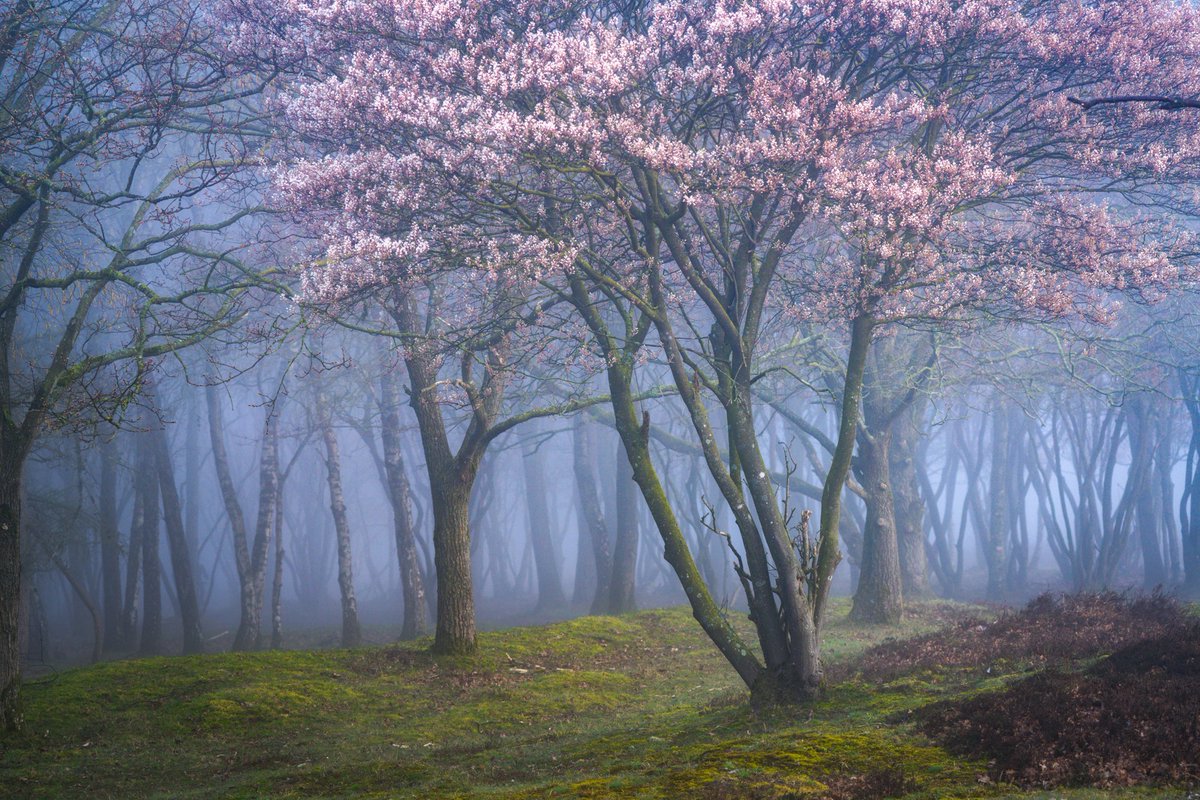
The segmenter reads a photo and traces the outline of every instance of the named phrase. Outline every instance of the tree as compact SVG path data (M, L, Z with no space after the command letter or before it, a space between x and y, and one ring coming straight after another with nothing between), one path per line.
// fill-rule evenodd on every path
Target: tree
M47 423L72 424L116 414L156 357L181 349L231 324L253 281L233 249L218 244L214 235L248 222L247 208L216 203L221 188L248 163L249 151L240 138L253 116L245 102L261 88L257 81L235 82L206 46L194 5L186 0L67 0L50 4L19 1L0 9L0 251L5 277L0 296L0 630L0 728L18 726L21 487L23 465Z
M336 432L333 427L329 400L324 386L317 386L315 403L316 425L320 430L325 450L325 461L328 487L337 543L338 577L342 607L342 626L341 645L347 649L361 645L361 629L358 616L357 601L353 579L351 537L342 486L340 449Z
M380 389L378 402L381 418L381 432L386 481L389 499L392 506L397 554L404 604L404 615L401 638L413 638L426 634L427 628L425 585L418 562L416 540L417 535L412 512L411 490L404 464L399 416L400 403L396 377L385 368L380 375Z
M1143 198L1195 150L1186 137L1141 139L1136 150L1112 156L1113 133L1080 121L1064 90L1117 88L1195 54L1197 11L1160 0L1065 10L1055 3L892 3L660 2L631 7L581 0L554 4L309 4L281 16L247 2L237 4L236 48L290 57L298 41L318 50L286 110L289 127L327 146L290 162L281 186L298 208L322 212L329 259L308 273L311 285L355 288L482 266L510 280L534 282L573 306L608 379L614 421L634 475L698 621L758 698L812 698L821 683L820 632L838 549L842 491L851 466L868 352L877 335L916 321L938 325L987 313L1013 319L1103 315L1106 291L1166 289L1185 278L1186 235L1167 222L1144 220L1109 202L1118 193ZM840 325L845 341L837 437L821 492L818 531L809 536L759 441L752 387L765 370L765 343L796 318ZM652 423L631 389L638 360L651 345L661 355L738 536L740 570L762 659L725 620L698 570L649 453ZM706 404L711 399L723 420L716 426ZM1122 33L1108 51L1093 45Z

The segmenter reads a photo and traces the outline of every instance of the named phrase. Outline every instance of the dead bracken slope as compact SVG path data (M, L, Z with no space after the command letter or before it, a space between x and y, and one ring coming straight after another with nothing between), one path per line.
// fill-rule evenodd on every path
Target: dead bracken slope
M976 617L963 618L947 629L908 639L888 642L870 649L845 671L856 671L867 680L886 681L920 670L975 667L985 669L1005 663L1020 663L1033 667L1053 666L1108 653L1132 643L1160 637L1187 625L1187 616L1180 603L1161 595L1131 597L1114 593L1038 596L1020 611L1008 612L991 621Z
M1200 624L1188 617L1181 605L1161 596L1133 599L1109 594L1038 598L1025 609L990 623L968 623L947 632L883 645L865 653L860 666L865 675L891 675L908 663L909 670L938 664L965 667L982 666L1002 659L1047 667L998 691L937 702L915 712L919 729L958 755L987 759L989 777L994 781L1041 788L1064 786L1200 785Z

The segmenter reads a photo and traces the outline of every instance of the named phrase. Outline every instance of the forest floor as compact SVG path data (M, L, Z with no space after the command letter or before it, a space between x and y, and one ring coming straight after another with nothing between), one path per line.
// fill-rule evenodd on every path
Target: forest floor
M1028 718L1080 698L1103 703L1079 687L1114 671L1102 655L1134 643L1134 655L1124 658L1140 670L1180 677L1136 656L1138 639L1179 634L1161 608L1118 602L1120 619L1077 619L1081 610L1047 601L995 622L975 617L980 609L946 603L916 604L902 627L850 625L845 601L836 602L827 629L825 648L831 683L822 701L811 707L755 714L735 676L684 609L657 610L619 617L600 617L480 634L480 654L469 658L433 658L419 642L353 650L284 651L116 661L55 674L26 684L26 731L0 740L0 798L647 798L864 800L881 797L1094 798L1196 797L1182 789L1118 786L1141 780L1186 781L1196 766L1192 740L1180 744L1184 772L1156 766L1144 773L1120 765L1075 772L1050 758L1048 768L1012 755L1012 738L1024 742L1041 723ZM1020 709L1022 697L1035 698L1037 707L1011 725L999 724L997 707ZM1020 788L1086 780L1111 788ZM1152 686L1154 692L1199 691L1193 683ZM1057 695L1027 681L1050 676ZM1132 736L1162 735L1144 727ZM1090 724L1083 716L1065 724Z

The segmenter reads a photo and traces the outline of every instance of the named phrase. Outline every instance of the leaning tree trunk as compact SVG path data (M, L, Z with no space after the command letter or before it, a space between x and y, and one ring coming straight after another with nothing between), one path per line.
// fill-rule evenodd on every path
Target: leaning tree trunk
M523 474L525 482L527 515L538 583L538 593L537 610L545 612L565 609L566 600L562 587L553 533L550 529L551 525L544 473L537 449L527 438L522 447Z
M361 643L361 630L358 618L356 595L354 590L350 531L345 506L342 484L339 449L336 434L333 428L327 398L320 389L317 396L318 416L326 452L326 461L331 510L334 522L337 542L338 568L338 581L340 590L342 611L342 647L358 647Z
M884 427L872 433L860 432L856 470L866 496L867 515L863 541L863 553L860 576L850 616L855 622L895 624L901 620L903 613L903 601L900 562L890 474L889 452L892 434L890 428Z
M201 626L200 613L193 575L192 562L183 520L181 504L175 480L175 472L168 445L166 430L161 428L154 433L154 453L170 550L170 556L182 623L184 654L203 653L204 641Z
M639 488L664 542L664 556L675 572L689 600L693 615L748 687L753 688L764 674L763 668L722 613L704 582L692 557L687 542L651 459L648 443L649 419L644 414L641 428L637 423L630 384L632 366L626 362L609 365L608 373L616 426L623 445L619 458L630 464L634 481Z

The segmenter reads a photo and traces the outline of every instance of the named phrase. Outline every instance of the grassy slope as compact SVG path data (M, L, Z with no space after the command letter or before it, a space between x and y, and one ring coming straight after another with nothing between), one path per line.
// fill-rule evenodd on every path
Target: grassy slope
M979 783L979 765L953 758L901 724L886 721L933 698L1000 685L1003 676L970 674L902 679L882 687L846 682L834 687L818 706L767 717L752 715L734 676L683 609L595 618L482 634L480 655L467 659L432 658L416 644L348 651L292 651L121 661L68 672L26 686L28 731L0 742L0 797L125 798L641 797L778 798L820 794L828 784L902 765L913 797L1010 797L1076 798L1172 796L1164 792L1062 792L1022 795ZM837 605L827 635L827 653L840 660L887 636L927 630L942 611L929 606L902 630L854 628L845 623L846 605Z

